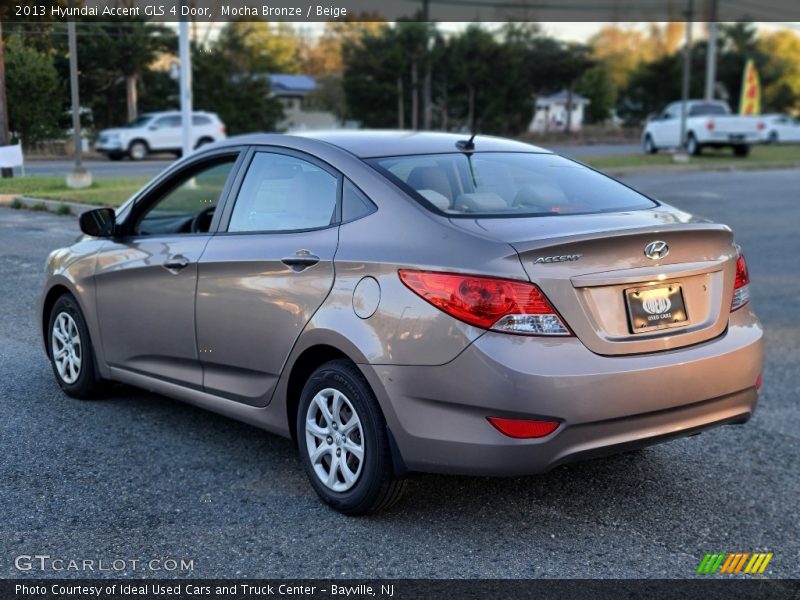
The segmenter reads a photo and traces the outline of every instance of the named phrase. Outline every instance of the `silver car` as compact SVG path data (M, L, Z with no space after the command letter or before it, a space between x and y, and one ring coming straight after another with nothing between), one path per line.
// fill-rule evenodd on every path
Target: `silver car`
M170 396L294 439L313 487L325 502L348 515L385 509L399 498L409 472L507 475L539 473L567 462L690 435L715 425L745 423L755 411L762 367L762 329L749 303L749 278L745 260L728 227L700 219L649 198L585 166L527 144L486 136L393 132L332 132L299 136L256 134L213 144L173 165L116 211L100 208L81 215L82 239L50 254L40 308L44 342L58 383L68 395L80 398L101 394L104 380L120 381Z

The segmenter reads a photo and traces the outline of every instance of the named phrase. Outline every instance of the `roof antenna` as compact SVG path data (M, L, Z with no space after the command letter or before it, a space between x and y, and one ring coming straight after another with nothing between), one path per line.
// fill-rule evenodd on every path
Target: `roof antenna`
M477 134L477 130L476 132L472 133L471 137L467 140L460 140L456 143L456 147L460 150L465 151L471 151L475 149L475 145L473 141Z

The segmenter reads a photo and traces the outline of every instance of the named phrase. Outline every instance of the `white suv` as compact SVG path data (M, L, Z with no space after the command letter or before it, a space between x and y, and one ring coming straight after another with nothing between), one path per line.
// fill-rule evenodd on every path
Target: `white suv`
M146 113L124 127L101 130L96 139L95 149L113 160L118 160L127 155L133 160L143 160L150 152L172 152L180 157L182 146L181 112L174 111L169 112ZM214 112L193 112L191 134L193 148L226 138L225 126Z

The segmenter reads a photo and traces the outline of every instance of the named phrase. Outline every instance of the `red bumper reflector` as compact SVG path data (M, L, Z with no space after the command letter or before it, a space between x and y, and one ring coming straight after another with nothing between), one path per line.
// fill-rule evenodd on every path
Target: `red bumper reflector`
M755 386L756 390L759 390L761 388L762 384L762 374L759 374L755 382Z
M552 432L558 427L559 423L555 421L545 421L513 419L494 417L487 417L488 422L506 436L519 439L537 438L546 436Z

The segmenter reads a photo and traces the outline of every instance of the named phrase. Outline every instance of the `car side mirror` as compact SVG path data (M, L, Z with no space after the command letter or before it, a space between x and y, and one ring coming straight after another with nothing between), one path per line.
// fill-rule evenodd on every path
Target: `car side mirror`
M80 229L85 234L94 237L110 237L114 234L116 222L114 209L110 208L99 208L83 212L79 218Z
M147 130L154 131L158 129L158 126L156 125L150 125Z

